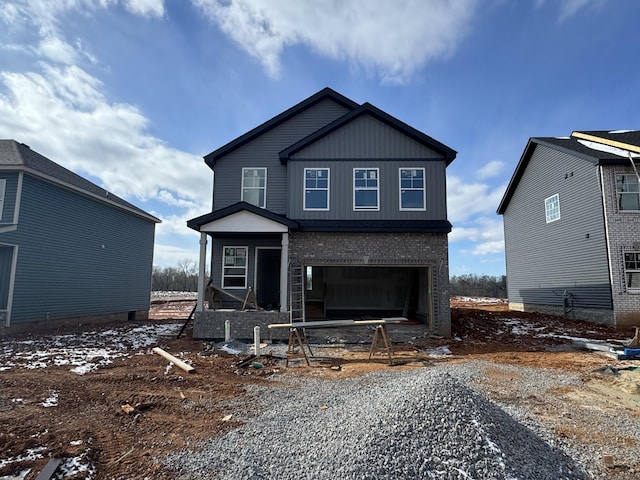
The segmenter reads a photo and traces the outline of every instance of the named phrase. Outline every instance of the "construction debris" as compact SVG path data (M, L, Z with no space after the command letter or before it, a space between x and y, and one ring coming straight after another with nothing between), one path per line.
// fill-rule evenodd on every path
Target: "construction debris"
M158 354L180 368L188 373L192 373L196 370L194 367L180 360L174 356L165 351L159 347L153 347L153 352Z

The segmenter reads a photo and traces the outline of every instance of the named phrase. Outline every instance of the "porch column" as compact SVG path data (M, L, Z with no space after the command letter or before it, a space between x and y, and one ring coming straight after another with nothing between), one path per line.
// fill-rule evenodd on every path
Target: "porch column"
M280 282L280 312L288 312L287 302L288 294L287 296L288 284L288 259L289 255L288 251L289 243L289 233L282 233L281 248Z
M205 232L201 232L200 240L199 242L200 246L198 282L197 303L196 311L201 312L204 310L203 304L204 304L205 281L206 261L206 257L207 235Z

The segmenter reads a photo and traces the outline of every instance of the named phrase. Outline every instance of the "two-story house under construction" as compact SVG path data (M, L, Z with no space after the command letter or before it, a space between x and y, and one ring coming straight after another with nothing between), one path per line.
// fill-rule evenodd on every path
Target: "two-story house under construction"
M195 338L222 338L225 320L230 320L233 338L250 338L254 325L310 319L375 317L401 315L424 322L431 331L450 335L450 316L448 292L448 234L451 230L446 207L446 168L457 152L366 102L362 106L327 87L317 93L204 157L214 174L213 210L188 222L189 227L201 233L199 294L194 324ZM241 299L250 291L255 294L260 311L231 311L204 307L204 291L209 283ZM207 247L210 243L210 279L205 279Z
M619 326L640 325L640 194L637 162L640 157L640 131L592 131L574 132L569 138L530 138L498 209L504 218L507 282L510 309L545 312Z

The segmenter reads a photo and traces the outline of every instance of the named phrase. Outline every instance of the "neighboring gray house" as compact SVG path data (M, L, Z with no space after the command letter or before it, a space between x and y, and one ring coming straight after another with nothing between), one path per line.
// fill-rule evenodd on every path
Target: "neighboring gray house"
M28 146L13 140L0 140L0 333L32 328L35 322L60 324L63 320L120 319L144 318L149 310L153 248L155 225L159 220L32 150Z
M212 283L243 298L251 286L261 307L271 311L235 316L236 324L243 318L250 327L289 318L310 319L403 315L424 322L431 331L450 335L450 317L448 287L448 234L451 229L446 208L446 168L457 152L367 103L360 105L330 89L326 88L204 157L214 174L213 212L188 221L188 226L201 233L200 292L194 331L195 337L221 337L222 320L231 318L228 312L204 311L203 298L206 245L210 241ZM299 285L303 284L303 304L297 304Z
M640 131L589 131L573 133L570 138L530 138L498 209L504 218L507 283L510 309L545 312L619 326L640 325L640 197L638 177L631 160L640 158Z

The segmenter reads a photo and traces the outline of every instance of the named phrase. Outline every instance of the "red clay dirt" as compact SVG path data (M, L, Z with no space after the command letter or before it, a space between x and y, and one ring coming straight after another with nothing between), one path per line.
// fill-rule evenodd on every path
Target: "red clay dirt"
M569 405L597 401L607 412L622 409L637 416L639 395L624 379L601 376L595 369L616 361L594 353L570 348L571 339L550 336L540 337L539 332L561 332L567 336L597 339L629 339L632 332L544 315L509 312L503 301L483 304L470 300L452 299L453 339L431 338L419 339L410 345L394 345L396 355L403 365L391 367L382 358L369 362L366 349L343 349L333 364L342 366L337 370L324 363L308 367L298 364L285 370L283 362L270 357L261 358L264 368L238 367L239 357L210 347L206 342L192 340L190 328L181 339L163 338L158 346L196 366L196 373L188 374L177 368L168 369L166 360L144 348L141 355L134 352L84 375L71 372L68 365L29 369L18 366L0 372L0 477L23 474L20 478L35 479L50 457L61 458L81 457L95 469L95 473L80 472L64 478L125 479L168 479L173 477L157 459L185 446L194 447L208 437L220 435L237 425L232 413L251 406L243 402L244 386L282 375L318 375L330 377L357 375L380 369L424 368L431 362L465 362L480 360L495 363L484 381L496 387L494 397L502 401L508 396L502 386L511 374L500 366L513 365L568 371L581 375L584 380L582 387L564 388L548 393L563 398ZM567 423L561 413L545 410L544 397L530 399L532 411L561 436L570 436L586 443L602 441L593 425ZM186 319L194 301L165 301L153 304L149 322L161 323L173 319ZM626 479L639 470L638 459L627 459L624 470L612 471L612 479ZM45 446L44 458L3 463ZM426 352L443 345L450 347L451 355L434 358ZM57 392L58 402L56 408L43 408L42 403L53 391ZM23 335L0 340L0 346L35 337ZM620 433L619 442L634 442ZM77 326L72 333L95 327Z

